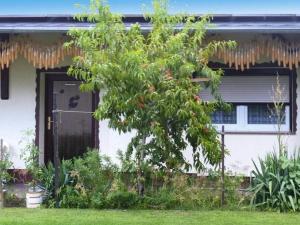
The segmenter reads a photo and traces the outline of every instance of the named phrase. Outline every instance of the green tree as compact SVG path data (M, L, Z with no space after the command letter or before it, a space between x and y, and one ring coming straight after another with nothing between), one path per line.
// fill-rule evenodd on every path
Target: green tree
M209 69L208 62L218 49L234 47L234 42L217 41L205 42L206 27L210 25L211 16L204 16L200 19L193 16L181 15L169 15L166 1L153 1L153 13L144 16L152 27L148 32L143 31L140 24L135 24L129 27L124 24L121 16L111 13L109 6L101 1L92 1L86 12L75 17L80 21L86 21L94 23L96 27L86 30L70 30L71 41L66 43L66 47L75 46L81 49L81 55L74 58L74 62L69 70L69 74L84 81L81 87L83 91L94 91L103 90L103 98L94 115L99 120L108 119L110 127L116 129L120 132L133 132L134 136L128 146L127 155L135 155L138 164L147 163L169 171L180 168L189 169L192 165L184 156L184 152L190 145L193 150L193 164L197 170L203 168L204 163L217 164L221 156L220 145L217 133L212 125L210 116L215 108L215 104L203 102L199 93L201 88L198 83L193 83L191 77L196 76L209 78L207 84L214 94L223 71Z

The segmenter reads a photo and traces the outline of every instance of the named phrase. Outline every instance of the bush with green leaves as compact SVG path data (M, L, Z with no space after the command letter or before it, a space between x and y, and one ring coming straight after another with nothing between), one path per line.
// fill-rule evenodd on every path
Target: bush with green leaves
M298 151L291 156L288 156L285 152L279 156L276 153L268 154L265 159L259 159L258 164L254 162L255 169L252 173L253 177L251 185L251 191L253 195L251 201L251 205L256 208L263 209L271 209L281 211L300 211L300 152Z
M69 160L62 160L60 171L60 185L58 193L59 202L59 206L65 208L89 208L93 203L97 209L103 203L99 203L99 192L102 195L107 195L116 174L117 167L110 162L109 158L104 156L100 155L98 150L93 150L89 149L83 156ZM54 207L54 200L55 196L54 189L54 168L51 162L45 167L43 169L43 173L42 180L48 194L46 200L46 205L50 207Z
M116 191L109 193L107 196L107 207L109 208L126 209L130 208L137 207L138 203L138 202L140 198L136 192L130 191Z
M1 141L0 146L0 208L4 206L5 199L4 192L4 183L8 182L12 177L11 176L8 172L8 169L11 168L12 164L12 163L10 160L10 156L8 150L4 145L2 140L0 140Z
M8 173L8 169L10 169L13 165L10 159L10 155L7 148L3 146L1 146L0 147L0 176L1 188L3 182L7 182L11 179L11 175ZM3 145L3 143L1 144Z

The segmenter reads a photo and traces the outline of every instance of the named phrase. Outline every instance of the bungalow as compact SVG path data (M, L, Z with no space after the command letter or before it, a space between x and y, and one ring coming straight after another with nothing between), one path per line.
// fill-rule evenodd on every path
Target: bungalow
M40 164L45 163L53 159L53 148L55 139L53 133L53 120L60 121L60 126L56 135L59 141L60 157L69 158L82 154L87 147L99 147L100 151L116 159L118 149L124 150L130 139L130 134L119 135L116 131L109 129L107 121L96 122L92 117L91 113L100 101L98 93L81 93L78 88L80 82L66 75L67 68L71 63L72 56L77 54L75 49L67 50L63 48L63 43L66 38L66 33L71 27L88 28L93 24L75 21L71 16L52 16L0 16L0 65L1 69L0 82L0 137L7 146L11 155L16 169L24 169L24 164L20 157L20 141L22 137L22 131L30 129L35 131L35 141L40 150ZM214 26L208 28L207 38L226 40L237 40L238 46L235 50L219 52L211 66L224 69L225 73L219 91L223 99L227 102L232 103L232 112L226 112L219 111L213 114L212 119L219 130L223 124L226 132L225 139L225 144L230 153L226 158L225 163L227 168L247 175L253 166L251 160L263 155L267 152L271 151L276 143L276 120L269 110L272 106L273 99L272 94L278 76L283 91L281 101L284 105L281 131L291 152L300 145L300 140L298 108L300 101L297 97L300 92L299 85L300 79L298 66L300 61L300 16L292 15L216 15L213 20ZM127 26L137 22L141 24L142 29L146 32L151 28L141 15L127 15L123 18ZM211 100L211 95L205 89L200 96L205 100ZM53 118L52 110L63 110L56 114ZM191 158L187 151L186 157Z

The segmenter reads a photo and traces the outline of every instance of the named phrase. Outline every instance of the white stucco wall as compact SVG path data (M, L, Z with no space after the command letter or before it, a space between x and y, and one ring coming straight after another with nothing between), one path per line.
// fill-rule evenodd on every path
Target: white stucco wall
M36 85L36 71L34 67L27 62L24 58L21 57L10 66L10 96L9 100L0 100L0 137L8 144L9 148L15 168L24 168L24 164L20 159L20 145L18 144L22 136L22 131L28 129L35 130L35 115L36 95L35 91ZM276 135L226 135L225 140L226 146L230 153L226 158L225 162L228 169L231 169L248 175L252 166L251 159L257 159L258 156L262 157L268 152L272 151L276 141ZM116 131L109 129L107 121L101 121L99 135L100 151L104 154L111 156L113 160L117 162L117 150L125 151L132 135L130 134L120 134ZM44 138L44 107L43 103L44 81L44 74L42 74L41 81L40 120L39 128L40 128L39 140L41 151L41 161L43 160ZM297 131L296 135L286 136L286 141L291 151L300 146L300 119L299 115L297 119ZM57 35L35 35L34 38L47 42L57 39ZM300 106L300 76L297 76L297 105ZM70 64L70 59L66 59L60 66L62 66ZM191 160L191 155L187 151L186 157ZM300 75L300 69L297 73ZM298 116L300 111L298 110Z
M35 70L24 58L20 58L10 66L10 78L9 89L10 93L9 100L0 100L0 137L7 143L15 168L23 168L24 165L20 158L20 149L19 142L22 136L22 131L29 129L34 130L35 126Z

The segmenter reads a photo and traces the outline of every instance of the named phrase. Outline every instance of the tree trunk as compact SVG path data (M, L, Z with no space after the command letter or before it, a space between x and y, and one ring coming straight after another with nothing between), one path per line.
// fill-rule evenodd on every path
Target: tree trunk
M144 172L142 168L142 164L144 160L144 149L146 141L146 140L144 137L141 144L140 142L139 151L138 163L137 180L137 185L138 193L141 197L142 196L144 195Z

